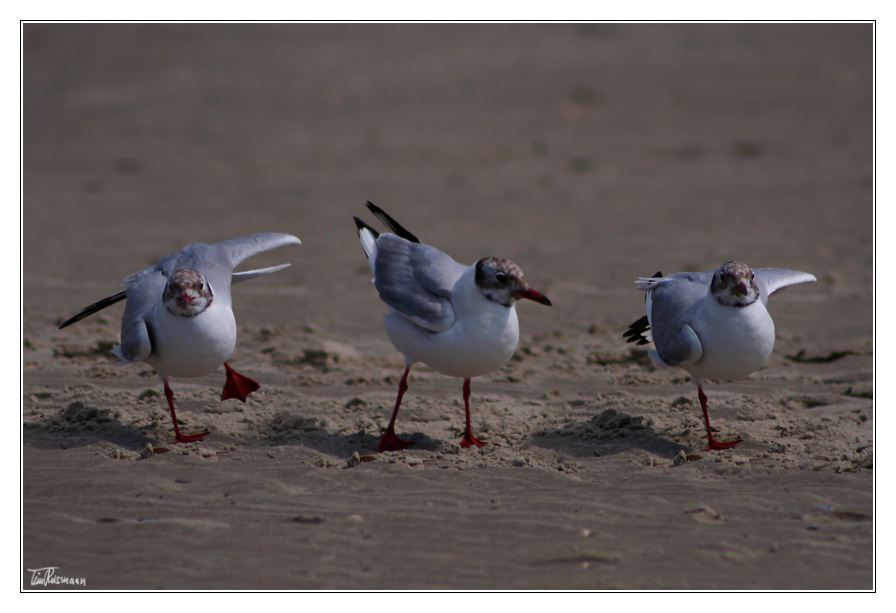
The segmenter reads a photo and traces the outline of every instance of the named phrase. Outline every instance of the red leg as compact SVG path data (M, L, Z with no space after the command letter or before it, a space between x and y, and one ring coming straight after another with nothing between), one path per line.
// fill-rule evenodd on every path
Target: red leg
M397 451L405 449L414 443L401 439L394 433L394 426L404 393L407 391L408 387L407 381L411 367L407 366L400 382L398 394L390 421L378 444L377 452L392 451Z
M226 381L222 393L221 400L236 399L245 402L248 395L253 392L259 389L260 385L252 379L238 373L234 370L225 362L224 364L226 372Z
M465 409L465 431L459 446L463 448L467 448L474 444L477 447L483 447L487 443L474 437L472 433L470 410L470 395L471 391L470 384L470 378L465 378L463 386L463 394Z
M164 389L166 398L168 402L176 436L175 443L182 443L200 441L210 433L208 432L192 435L182 435L179 428L174 406L174 395L169 385L167 380L163 378Z
M708 438L708 451L729 449L738 445L741 441L740 439L728 441L716 441L713 436L710 426L707 405L707 398L702 389L702 384L698 383L698 397L700 401L704 417Z

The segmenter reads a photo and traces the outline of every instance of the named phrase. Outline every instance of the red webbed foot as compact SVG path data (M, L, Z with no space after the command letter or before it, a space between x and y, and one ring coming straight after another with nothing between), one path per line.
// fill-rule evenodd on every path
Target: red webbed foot
M205 432L197 434L189 435L185 435L178 433L176 435L175 444L182 443L186 443L202 441L202 440L211 433L208 432Z
M248 395L253 392L259 389L260 385L252 379L238 373L234 370L226 363L224 363L227 378L222 393L221 400L236 399L245 402Z
M713 439L710 439L707 449L707 451L720 450L730 449L735 447L743 441L741 439L728 441L717 441Z
M486 445L487 441L483 441L476 438L471 434L467 433L462 438L460 444L461 448L468 448L475 445L476 447L480 448Z
M398 451L403 450L413 445L413 443L409 441L401 439L391 429L387 429L379 441L377 449L378 452L391 451Z

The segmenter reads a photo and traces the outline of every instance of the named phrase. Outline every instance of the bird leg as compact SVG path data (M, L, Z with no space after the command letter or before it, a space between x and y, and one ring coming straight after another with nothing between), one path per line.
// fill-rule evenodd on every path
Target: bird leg
M467 448L474 444L477 447L483 447L487 443L474 437L472 433L470 411L470 400L471 386L470 388L471 379L465 378L463 386L463 394L465 409L465 421L466 419L465 431L459 446L463 448Z
M174 395L169 385L167 380L163 378L164 389L166 398L168 402L176 436L175 443L184 443L200 441L210 433L208 432L191 435L182 435L179 428L174 406Z
M708 438L708 444L707 451L730 449L742 442L740 439L728 441L716 441L713 436L710 426L707 405L707 398L702 389L702 384L697 382L698 391L698 395L701 405L705 422Z
M404 393L407 391L408 387L407 381L411 366L407 366L405 370L399 385L398 395L396 401L390 421L378 444L377 452L392 451L399 451L405 449L414 443L401 439L394 433L394 426Z
M252 379L238 373L234 370L225 362L224 364L226 372L226 379L221 398L222 401L229 399L237 399L244 402L249 394L259 389L260 385Z

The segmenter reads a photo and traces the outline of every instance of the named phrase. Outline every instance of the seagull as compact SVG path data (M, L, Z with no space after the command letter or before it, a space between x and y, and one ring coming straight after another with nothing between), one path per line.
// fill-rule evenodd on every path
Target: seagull
M494 257L481 258L472 266L463 266L434 247L425 245L377 206L368 202L368 209L393 232L381 234L358 218L354 218L361 243L374 274L374 285L389 309L384 321L390 341L405 355L405 367L391 419L378 444L378 452L403 450L412 444L395 435L394 428L411 367L419 361L441 373L462 379L466 421L460 447L481 446L487 444L473 436L470 417L470 379L502 367L511 357L518 346L519 328L515 304L518 299L525 298L548 306L552 304L547 297L529 287L520 268L510 260Z
M122 361L118 365L145 362L154 368L162 380L175 431L176 443L201 441L209 432L183 436L180 430L174 408L174 395L169 385L169 377L199 377L209 374L223 364L227 373L221 399L238 399L245 403L247 395L260 388L257 382L233 370L227 362L235 347L237 333L231 298L231 284L279 271L290 264L236 273L232 270L242 261L257 254L284 246L302 244L296 236L280 233L261 233L212 244L194 244L162 259L155 265L126 277L123 284L126 289L86 307L61 325L62 329L122 300L127 300L122 320L120 344L111 349Z
M766 362L773 350L775 338L774 323L766 308L769 296L781 289L791 285L817 281L811 273L772 268L752 270L743 262L727 261L714 271L697 273L683 272L664 277L660 272L650 278L640 277L637 282L646 293L646 315L632 324L622 337L641 346L653 341L655 348L647 353L657 365L665 367L680 367L688 372L697 388L708 436L708 451L734 448L742 440L716 441L710 427L706 396L703 390L703 379L732 380L748 377Z

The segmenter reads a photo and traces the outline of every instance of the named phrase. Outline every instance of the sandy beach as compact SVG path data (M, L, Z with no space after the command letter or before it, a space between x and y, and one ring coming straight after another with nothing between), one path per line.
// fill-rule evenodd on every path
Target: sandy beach
M24 26L24 135L22 475L22 588L28 590L874 590L873 33L871 24L582 24L319 25L29 24ZM554 306L519 303L521 345L506 367L472 381L472 425L487 447L462 450L462 383L418 364L412 371L396 431L415 445L402 452L375 453L405 365L382 327L386 307L378 298L351 217L370 218L370 199L418 236L466 265L491 254L512 259ZM203 442L176 445L161 382L149 365L116 367L121 305L59 331L58 325L85 306L118 291L124 277L185 246L266 231L295 233L304 243L254 257L242 269L292 263L285 271L233 287L239 341L229 364L263 386L244 403L219 400L225 369L203 378L171 380L183 431L211 431ZM777 343L768 363L748 379L705 386L716 436L745 440L734 450L708 452L697 392L684 370L660 368L621 335L645 310L635 279L656 273L712 270L729 259L813 273L818 283L794 286L770 298Z

